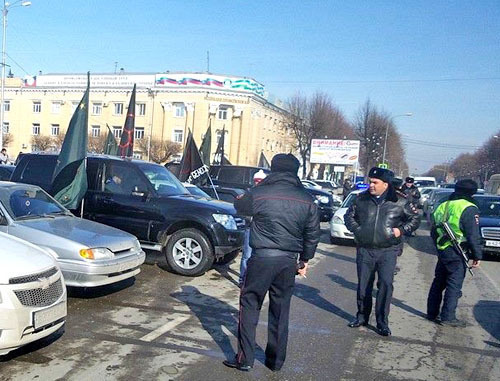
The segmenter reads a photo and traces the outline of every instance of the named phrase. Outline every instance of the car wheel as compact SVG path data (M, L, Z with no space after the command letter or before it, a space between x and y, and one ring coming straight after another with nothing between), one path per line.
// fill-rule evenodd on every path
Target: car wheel
M220 258L217 262L217 264L227 264L231 262L235 259L236 259L239 254L240 254L240 250L236 250L227 254Z
M182 229L175 232L169 239L164 249L167 262L172 271L182 275L191 276L199 276L205 273L212 265L214 261L214 256L212 246L207 236L197 229Z

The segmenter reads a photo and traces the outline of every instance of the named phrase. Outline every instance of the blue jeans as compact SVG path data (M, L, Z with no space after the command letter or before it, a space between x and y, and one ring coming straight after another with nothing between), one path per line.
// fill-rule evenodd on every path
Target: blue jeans
M247 269L247 263L252 253L252 249L250 246L250 228L246 228L245 230L244 241L243 249L240 266L240 269L239 284L242 285L246 275Z

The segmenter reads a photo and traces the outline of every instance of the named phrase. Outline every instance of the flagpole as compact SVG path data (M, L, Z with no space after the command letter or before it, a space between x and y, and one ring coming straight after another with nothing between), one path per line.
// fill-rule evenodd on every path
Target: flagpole
M210 172L206 172L207 175L211 184L211 185L218 200L220 200L220 199L214 185L209 173Z
M223 166L224 164L224 156L225 134L225 123L223 126L222 135L222 139L221 154L220 165Z
M82 199L81 205L80 218L83 219L84 207L85 199L85 195ZM87 168L87 155L84 160L84 168L86 174Z

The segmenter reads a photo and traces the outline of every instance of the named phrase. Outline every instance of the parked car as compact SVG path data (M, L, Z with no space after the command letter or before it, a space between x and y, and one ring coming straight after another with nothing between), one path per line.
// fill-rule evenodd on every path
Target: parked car
M331 243L336 244L341 244L345 242L345 240L354 240L354 234L349 231L345 226L344 217L348 209L353 203L356 199L358 195L365 190L357 190L350 193L335 212L330 222L330 239Z
M313 188L304 188L314 198L319 210L320 218L320 222L325 222L330 221L335 211L341 204L339 201L335 202L331 194L331 193L320 190Z
M432 190L439 189L441 188L433 187L423 187L419 189L419 191L421 196L419 200L418 207L423 209L425 203L428 199Z
M315 183L319 185L325 190L334 191L335 189L339 188L338 184L334 181L328 180L314 180Z
M163 251L171 271L188 276L197 276L206 272L216 260L223 262L235 257L242 248L245 224L245 220L237 216L233 206L225 202L192 195L188 191L164 166L139 160L126 159L103 155L93 155L87 159L88 190L85 196L84 207L84 217L131 233L139 239L143 248ZM12 176L12 181L29 183L38 185L50 192L51 182L51 175L55 166L57 155L45 154L26 154L21 159ZM113 176L121 177L120 184L115 183Z
M429 177L415 176L414 178L414 182L415 186L420 187L418 188L425 187L436 187L437 185L435 177Z
M136 238L132 235L120 230L101 224L76 217L72 214L38 186L5 182L0 182L0 231L25 240L37 245L49 251L57 259L65 278L67 286L92 287L110 284L135 276L140 272L140 265L145 261L145 254Z
M430 218L430 216L434 211L436 207L435 204L437 199L446 199L455 190L447 188L436 188L431 191L428 196L427 200L423 204L423 216Z
M4 355L22 346L48 336L55 332L64 325L67 312L67 294L64 279L55 259L44 250L34 245L15 237L0 232L0 355Z
M500 196L488 195L480 195L476 194L473 197L480 211L479 225L482 239L482 245L484 251L497 256L500 256Z
M307 188L311 188L321 190L323 190L322 186L311 180L301 180L302 184Z
M9 181L13 172L16 166L12 165L1 164L0 167L0 181Z
M204 186L200 188L212 198L221 200L229 203L234 204L234 200L239 196L245 193L245 190L238 188L223 187L217 185L213 187L211 186Z

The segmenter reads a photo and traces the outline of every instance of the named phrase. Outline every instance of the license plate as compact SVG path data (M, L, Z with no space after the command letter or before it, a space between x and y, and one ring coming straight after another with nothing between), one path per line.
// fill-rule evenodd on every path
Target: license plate
M42 327L62 318L67 315L67 305L63 302L49 308L42 310L34 312L33 323L35 329Z
M495 247L500 247L500 241L498 241L486 240L485 244L486 246Z

